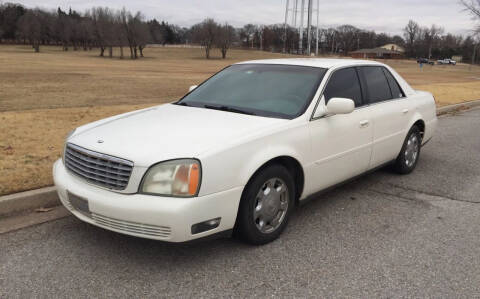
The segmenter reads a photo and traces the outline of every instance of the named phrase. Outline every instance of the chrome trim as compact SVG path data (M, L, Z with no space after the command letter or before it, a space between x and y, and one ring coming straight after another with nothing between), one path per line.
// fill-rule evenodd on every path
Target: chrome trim
M92 212L91 218L95 223L101 226L112 229L127 233L140 234L149 237L155 237L166 238L170 237L171 233L171 228L166 226L162 226L145 224L140 223L121 220L98 214Z
M128 185L133 169L133 162L123 159L104 154L89 150L71 143L67 143L65 148L64 161L65 167L73 174L83 179L92 184L109 189L118 190L124 190Z
M134 163L131 161L113 156L104 154L90 150L87 149L77 145L71 143L67 143L67 147L69 146L86 153L94 157L99 158L109 159L110 160L119 163L127 164L129 166L133 167Z

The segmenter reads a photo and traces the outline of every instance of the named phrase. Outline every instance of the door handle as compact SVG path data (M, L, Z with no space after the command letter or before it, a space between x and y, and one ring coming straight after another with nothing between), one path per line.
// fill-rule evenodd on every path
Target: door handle
M409 109L403 109L402 112L404 114L408 113L409 111Z
M361 121L360 122L360 128L363 128L368 127L369 123L369 120L363 120Z

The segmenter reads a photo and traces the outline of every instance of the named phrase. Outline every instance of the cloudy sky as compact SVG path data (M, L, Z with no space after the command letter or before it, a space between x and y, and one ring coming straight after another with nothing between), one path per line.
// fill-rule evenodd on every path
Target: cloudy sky
M429 26L434 23L443 27L446 31L458 34L468 34L474 24L469 15L463 11L457 0L340 0L331 1L320 0L320 26L334 26L347 23L365 29L373 29L379 32L385 32L393 34L399 34L410 18L425 26ZM136 0L132 1L102 0L95 1L83 0L32 0L17 0L28 7L55 8L59 6L65 9L72 8L81 11L93 6L107 6L113 8L120 8L124 6L131 11L141 11L149 18L155 18L184 26L189 26L207 17L211 17L221 22L227 22L235 26L240 26L247 23L264 24L282 23L284 19L286 0ZM290 0L291 4L295 1Z

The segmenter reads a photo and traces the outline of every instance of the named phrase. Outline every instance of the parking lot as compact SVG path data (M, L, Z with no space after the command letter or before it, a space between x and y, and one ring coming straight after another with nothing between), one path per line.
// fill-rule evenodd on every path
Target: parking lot
M116 234L84 223L71 216L44 224L0 235L0 297L107 297L170 297L263 297L267 296L330 297L480 297L480 108L441 117L438 130L433 140L423 148L417 168L412 175L400 176L385 169L372 173L327 193L297 209L284 233L279 240L261 247L250 246L233 239L223 239L188 245L173 245Z

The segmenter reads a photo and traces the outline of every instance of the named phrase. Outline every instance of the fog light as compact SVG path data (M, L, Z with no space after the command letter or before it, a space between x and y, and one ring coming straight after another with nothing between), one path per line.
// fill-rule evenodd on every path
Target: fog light
M217 218L209 220L199 223L192 225L191 229L191 233L193 234L197 234L203 232L213 229L219 226L221 220L220 216L219 218Z

